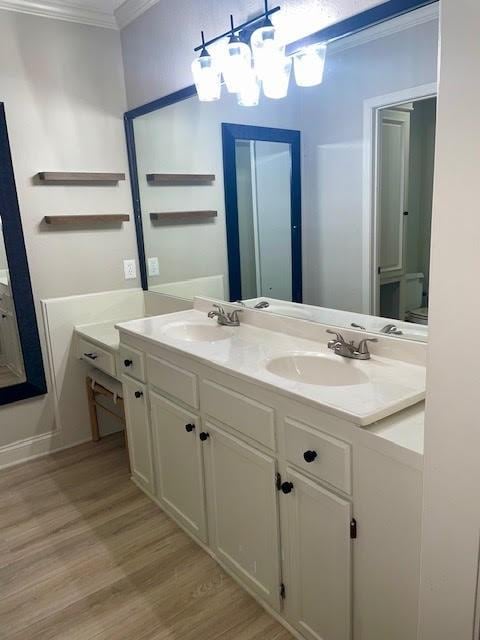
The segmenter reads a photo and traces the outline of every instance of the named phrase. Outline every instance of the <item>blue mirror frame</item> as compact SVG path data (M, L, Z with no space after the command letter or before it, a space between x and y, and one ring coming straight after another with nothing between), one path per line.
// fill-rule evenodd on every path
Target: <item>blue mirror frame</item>
M47 390L36 315L18 200L10 149L4 104L0 102L0 211L2 215L2 225L12 293L16 312L16 317L26 376L26 381L12 386L0 388L0 405L6 404L46 394Z
M306 46L320 42L331 42L354 34L386 21L431 4L436 4L440 0L388 0L388 1L345 19L291 43L287 47L288 56ZM132 194L134 217L136 228L137 241L142 288L148 291L148 281L146 264L139 184L136 157L135 139L133 121L138 117L148 114L196 95L195 85L191 85L180 90L130 110L124 114L124 119Z

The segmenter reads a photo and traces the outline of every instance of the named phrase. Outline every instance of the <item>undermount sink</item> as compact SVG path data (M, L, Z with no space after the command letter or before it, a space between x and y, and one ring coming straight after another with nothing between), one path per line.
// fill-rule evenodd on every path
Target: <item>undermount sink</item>
M170 324L165 327L163 331L167 336L189 342L213 342L226 339L232 337L232 332L229 328L215 324L205 323L190 323L180 322Z
M283 378L302 383L325 386L348 386L364 384L370 382L367 374L359 369L357 364L349 360L340 359L336 360L319 354L295 354L272 359L266 365L266 369L271 373Z

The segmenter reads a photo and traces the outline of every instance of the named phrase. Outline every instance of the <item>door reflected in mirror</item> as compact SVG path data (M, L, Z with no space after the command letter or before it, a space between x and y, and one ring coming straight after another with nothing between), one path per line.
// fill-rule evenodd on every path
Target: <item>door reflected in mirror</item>
M26 378L16 318L16 312L10 282L10 276L6 254L3 232L3 226L0 217L0 335L0 388L4 388L25 382Z
M287 98L277 101L263 97L257 107L239 107L235 96L224 92L220 100L210 103L200 102L195 94L161 106L133 119L148 288L153 291L191 299L196 295L231 301L242 300L252 307L265 298L264 310L343 327L350 327L415 339L426 339L428 328L429 269L436 114L438 34L438 13L432 6L392 19L387 26L380 24L328 43L323 83L312 88L291 86ZM173 174L172 183L148 181L147 174Z

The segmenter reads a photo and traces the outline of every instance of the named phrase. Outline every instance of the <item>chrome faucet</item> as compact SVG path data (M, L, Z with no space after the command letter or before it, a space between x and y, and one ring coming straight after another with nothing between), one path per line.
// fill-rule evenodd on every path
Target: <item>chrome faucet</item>
M380 332L389 335L395 335L399 336L403 335L403 333L396 325L392 324L386 324L381 330L380 328Z
M230 312L226 312L223 307L217 304L213 304L214 309L207 313L209 318L217 318L217 324L225 326L239 326L240 324L238 314L242 312L242 310L238 309Z
M335 338L329 341L327 345L329 349L333 350L336 355L352 359L363 360L367 360L371 358L371 355L368 348L368 342L378 342L378 338L369 338L361 340L356 346L354 341L346 342L341 334L333 330L327 329L326 332L335 336Z

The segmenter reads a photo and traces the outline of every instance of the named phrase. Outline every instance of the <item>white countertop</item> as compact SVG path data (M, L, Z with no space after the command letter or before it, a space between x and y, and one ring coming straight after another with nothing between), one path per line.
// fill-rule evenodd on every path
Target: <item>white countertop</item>
M110 351L118 351L120 342L120 336L118 330L115 328L116 322L112 321L83 325L79 325L75 327L75 333L101 347L105 348Z
M120 331L130 335L192 357L206 364L215 365L231 374L243 377L267 387L277 392L302 401L361 426L367 426L423 400L425 393L425 366L374 355L369 361L348 360L336 355L323 343L254 326L245 321L238 327L218 327L230 336L225 340L191 342L168 335L166 327L173 323L216 324L216 320L209 320L203 311L191 310L177 313L131 321L116 325ZM265 367L268 360L298 352L305 352L332 359L346 367L358 369L368 374L368 381L361 384L345 386L331 386L315 385L286 379L269 372ZM248 320L248 311L243 317Z

